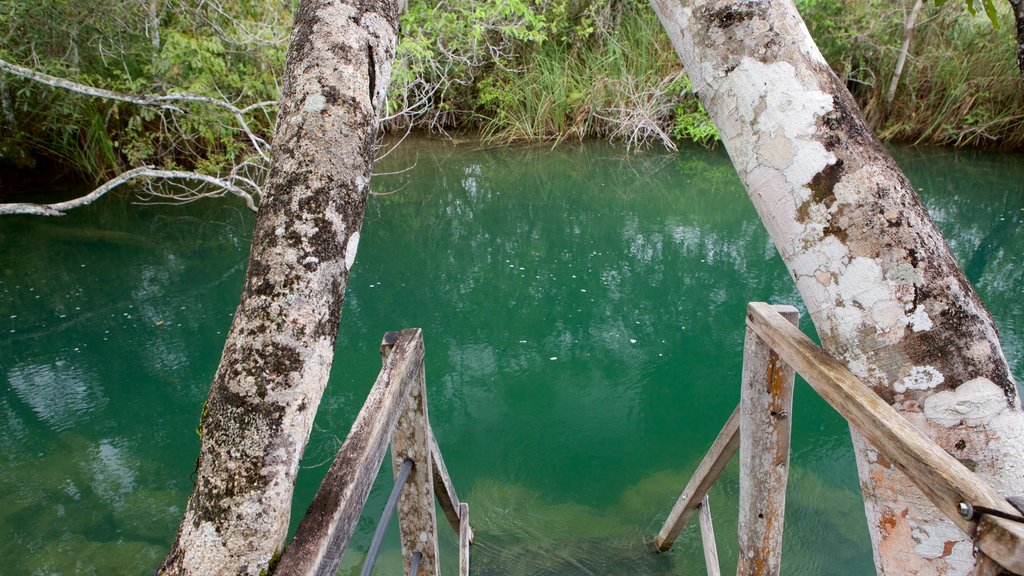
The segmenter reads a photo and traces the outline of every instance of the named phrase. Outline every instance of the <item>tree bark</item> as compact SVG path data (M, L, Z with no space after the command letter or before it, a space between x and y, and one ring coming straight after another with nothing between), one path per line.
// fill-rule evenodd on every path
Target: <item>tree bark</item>
M1016 51L1018 67L1022 76L1024 76L1024 0L1009 0L1012 7L1015 21L1016 33Z
M847 90L825 62L790 0L651 0L683 63L698 95L713 118L738 173L800 291L825 348L931 438L1006 495L1024 486L1024 414L992 321L902 172L870 131ZM967 574L975 564L970 541L858 435L853 436L876 564L880 574Z
M297 10L287 58L269 181L257 218L244 289L200 423L201 445L195 484L176 541L158 572L170 574L259 574L281 548L287 531L294 479L331 366L347 277L355 258L371 173L378 112L382 110L396 44L397 12L394 1L349 0L302 0Z

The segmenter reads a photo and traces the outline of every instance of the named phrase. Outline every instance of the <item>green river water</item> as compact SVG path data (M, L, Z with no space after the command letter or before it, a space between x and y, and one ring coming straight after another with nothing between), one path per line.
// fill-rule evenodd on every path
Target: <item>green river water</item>
M698 532L691 524L671 553L654 556L644 548L738 400L745 303L752 300L799 304L797 293L722 150L632 153L603 144L509 150L412 140L377 166L380 172L408 171L376 178L347 295L331 382L319 411L296 490L293 527L308 503L380 368L378 346L383 332L413 326L424 328L430 419L461 498L469 502L477 540L472 552L474 574L704 574ZM152 572L170 544L189 491L198 445L195 429L241 287L254 217L231 200L210 201L184 206L138 206L129 197L113 195L63 218L3 217L0 232L0 574L142 574ZM1020 156L905 149L896 154L996 319L1013 372L1024 376L1024 164ZM793 417L793 447L783 560L785 574L872 574L873 566L847 427L806 385L798 384ZM734 461L710 495L724 571L736 564L737 467ZM392 482L386 463L339 572L357 571ZM398 533L393 526L376 574L399 574ZM455 572L454 533L441 521L443 568Z

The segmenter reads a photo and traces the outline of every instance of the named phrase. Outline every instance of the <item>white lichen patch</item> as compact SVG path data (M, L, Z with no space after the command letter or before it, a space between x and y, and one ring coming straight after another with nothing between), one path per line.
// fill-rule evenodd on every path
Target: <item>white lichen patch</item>
M908 322L914 332L920 332L929 330L934 326L923 305L918 305L909 317Z
M737 157L737 165L746 164L747 172L759 165L767 165L781 170L790 186L803 195L802 201L810 194L803 188L821 170L837 160L815 137L818 119L833 109L833 98L798 76L793 65L787 62L764 63L750 57L744 57L739 64L727 77L722 92L733 94L737 112L755 144L746 154L745 163Z
M986 378L980 377L964 383L954 390L938 392L927 398L924 403L924 413L927 419L946 427L954 426L962 422L970 426L976 426L987 423L1000 413L1008 408L1005 395L1001 388Z
M355 261L360 237L360 233L356 230L351 236L348 241L345 251L345 270L347 271L351 269Z
M903 393L909 390L929 390L935 388L944 382L945 378L939 371L932 366L916 366L910 369L910 373L896 381L893 387L896 392Z
M807 210L807 216L801 236L801 241L806 244L810 244L823 238L824 234L824 229L829 225L830 217L830 211L824 204L818 203L812 203Z
M886 278L890 281L896 284L907 285L905 284L921 285L924 280L922 272L909 263L901 263L891 269L886 274Z
M883 281L882 269L875 260L864 257L857 257L852 260L843 273L839 281L839 294L844 301L857 303L867 310L879 302L888 300L890 296L888 288Z
M326 106L326 99L323 95L318 93L319 94L312 94L307 96L303 104L303 111L307 113L318 113L323 111Z

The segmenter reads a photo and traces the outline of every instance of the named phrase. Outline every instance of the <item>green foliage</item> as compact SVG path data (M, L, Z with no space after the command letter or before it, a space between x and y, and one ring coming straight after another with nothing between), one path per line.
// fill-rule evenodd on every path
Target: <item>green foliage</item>
M998 15L995 6L991 0L981 0L983 8L987 16L994 28L998 29L999 27ZM976 15L977 11L975 4L975 0L965 0L965 7L972 16ZM935 3L938 7L944 5L949 0L935 0Z
M925 144L990 147L1013 149L1024 146L1024 83L1015 64L1012 15L1006 10L994 12L999 26L991 26L985 16L974 16L960 3L950 2L940 7L926 5L919 20L893 107L888 114L884 113L885 91L892 76L902 40L904 11L900 5L881 0L802 0L798 6L823 54L849 88L882 139Z
M416 110L392 120L392 128L412 123L435 130L481 129L486 137L499 142L549 140L593 136L643 144L660 138L668 142L678 111L690 113L680 98L690 99L690 108L699 107L691 93L685 95L674 87L682 69L658 20L645 2L631 0L516 2L454 0L442 3L428 2L414 3L401 22L404 34L398 48L389 111ZM701 124L688 116L678 134L688 136L687 127ZM713 133L692 131L703 140L714 138Z
M0 57L58 77L127 94L156 94L186 92L245 104L276 99L275 75L283 66L290 14L277 4L253 0L222 2L216 10L201 0L163 0L159 14L148 13L149 2L129 2L110 0L7 0L0 8ZM5 153L0 162L30 167L34 158L48 158L89 180L101 180L132 165L149 164L168 169L187 168L217 172L253 151L230 112L204 104L189 104L185 114L93 98L12 77L0 78L0 99L10 103L15 122L0 121L0 147ZM256 133L269 140L274 120L260 111L246 119ZM159 36L155 35L154 16L159 20Z
M398 130L413 126L433 131L479 130L496 142L594 137L616 139L639 146L653 141L692 140L708 146L718 140L716 129L693 92L658 20L643 0L412 0L401 20L401 34L389 91L387 129ZM0 3L0 57L58 77L130 94L196 93L243 105L277 99L277 77L282 69L293 2L267 2L263 0L161 0L158 14L149 14L149 2L118 0L7 0ZM892 75L903 29L904 7L889 0L798 0L798 5L821 50L885 138L928 143L1024 147L1024 86L1014 67L1011 16L988 0L928 4L919 26L893 111L881 114L883 87ZM48 158L89 179L100 180L133 165L150 164L164 168L220 172L251 155L254 150L230 113L218 107L191 103L186 114L91 98L9 76L0 76L0 165L31 167L36 158ZM256 134L269 141L275 120L272 114L259 109L245 118ZM971 15L979 3L998 29Z
M678 140L689 140L705 146L715 145L720 138L716 127L703 106L692 91L692 84L688 78L684 77L676 84L680 94L679 103L675 110L676 118L672 128L672 133Z

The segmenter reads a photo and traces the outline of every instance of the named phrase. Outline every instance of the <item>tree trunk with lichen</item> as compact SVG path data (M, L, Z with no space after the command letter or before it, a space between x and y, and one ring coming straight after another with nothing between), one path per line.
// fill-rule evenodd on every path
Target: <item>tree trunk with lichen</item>
M1014 15L1016 32L1016 54L1018 67L1022 76L1024 76L1024 0L1009 0Z
M906 178L866 125L850 95L822 57L790 0L651 0L685 66L697 94L713 118L740 177L798 287L825 348L931 438L1006 495L1024 486L1024 414L992 321ZM968 574L975 562L970 540L930 504L909 482L857 434L853 436L878 574Z
M297 10L287 60L268 185L256 221L248 269L240 302L200 421L201 445L195 484L174 545L158 571L162 574L259 574L282 548L288 527L294 479L331 366L347 277L355 258L371 173L378 116L389 80L397 36L397 11L394 1L302 0Z

